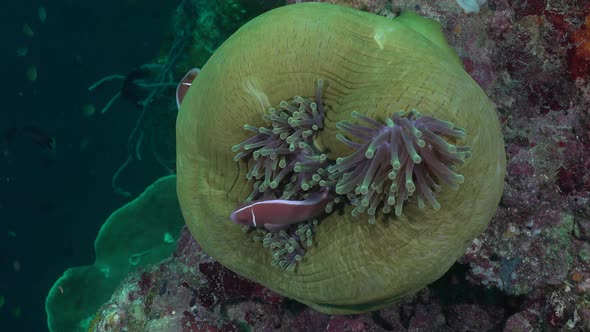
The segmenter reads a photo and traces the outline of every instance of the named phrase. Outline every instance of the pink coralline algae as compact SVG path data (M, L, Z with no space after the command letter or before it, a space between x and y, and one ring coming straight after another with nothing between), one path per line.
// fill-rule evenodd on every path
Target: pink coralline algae
M468 265L467 278L471 283L499 291L520 302L505 322L504 331L520 330L529 331L547 328L578 330L588 329L590 322L581 314L588 311L588 289L578 289L589 269L590 258L588 254L590 221L590 119L588 110L590 105L590 77L584 61L573 59L588 40L584 36L590 4L583 2L526 1L489 1L489 9L480 13L477 20L450 14L446 6L428 7L431 15L439 15L447 24L445 30L470 72L496 104L501 116L508 160L505 190L499 209L487 230L471 246L459 262Z
M178 248L172 258L148 270L140 271L129 276L108 303L100 309L90 326L91 331L240 331L242 325L256 326L262 313L270 313L279 309L284 299L275 293L228 270L202 252L199 246L191 237L188 231L184 230L178 242ZM263 329L269 326L257 326Z
M505 135L508 163L504 194L499 209L486 231L473 242L459 262L438 281L416 294L386 309L367 314L338 317L323 315L235 275L204 254L184 231L175 256L159 266L131 275L98 313L92 325L96 331L199 331L207 330L374 331L482 331L487 330L520 331L590 331L590 73L585 48L589 44L588 23L590 3L586 1L537 1L490 0L478 13L465 14L454 0L430 1L397 0L382 2L347 1L357 7L378 13L411 10L440 21L446 36L459 55L467 70L497 105Z
M451 277L440 281L433 291L425 288L415 296L389 308L366 314L339 316L325 315L279 295L228 270L205 254L185 228L178 242L178 247L172 258L150 268L133 273L121 284L110 300L100 308L90 325L89 331L107 331L111 332L128 331L188 332L207 331L324 331L328 332L363 331L415 331L437 329L444 331L459 331L466 327L477 330L501 326L504 309L497 307L492 310L480 304L457 304L445 306L446 295L437 293L455 281Z

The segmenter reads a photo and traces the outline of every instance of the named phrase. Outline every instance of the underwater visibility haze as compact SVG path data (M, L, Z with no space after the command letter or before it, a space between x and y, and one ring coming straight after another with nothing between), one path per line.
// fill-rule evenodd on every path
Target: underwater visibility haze
M562 0L327 0L176 0L167 2L131 1L94 4L69 1L20 3L2 23L9 34L6 43L6 106L0 117L0 248L0 330L9 331L590 331L590 6L590 2Z

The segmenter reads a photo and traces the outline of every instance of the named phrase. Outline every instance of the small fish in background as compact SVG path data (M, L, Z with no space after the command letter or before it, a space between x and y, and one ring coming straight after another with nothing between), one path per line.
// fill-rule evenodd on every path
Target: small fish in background
M26 47L21 47L16 50L16 52L17 56L22 57L27 56L28 54L28 48Z
M12 127L0 131L0 152L2 152L2 156L7 157L11 155L11 150L17 148L18 140L24 140L33 143L40 148L40 152L42 157L42 163L44 166L48 166L56 160L56 142L55 138L46 133L44 130L36 126L25 126L23 127Z
M45 7L41 6L39 7L38 8L38 16L39 20L41 23L45 23L47 18L47 13Z
M92 104L86 104L82 106L82 112L85 117L91 117L96 113L96 109L94 105Z
M24 126L21 130L23 136L29 138L43 149L45 153L49 156L51 160L56 160L56 141L54 137L50 136L43 130L35 126Z
M27 37L32 38L34 36L34 32L30 25L28 24L24 24L23 27L23 34Z
M38 76L37 66L32 65L27 68L25 76L26 76L27 80L31 82L35 82L37 80Z

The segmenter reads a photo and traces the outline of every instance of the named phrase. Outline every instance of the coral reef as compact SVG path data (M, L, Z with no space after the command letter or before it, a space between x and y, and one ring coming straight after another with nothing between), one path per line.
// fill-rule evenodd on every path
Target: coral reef
M50 331L85 331L96 310L109 299L110 295L127 275L138 268L159 262L173 253L183 224L175 193L176 183L176 176L169 176L160 179L150 186L136 199L117 210L106 220L95 241L95 251L96 259L92 265L79 266L68 269L55 283L47 296L46 303L47 323Z
M474 331L493 330L516 331L590 331L590 164L590 86L589 61L583 50L588 40L586 23L590 13L590 3L582 1L534 0L490 0L475 14L465 14L455 1L399 0L389 1L349 0L348 5L378 13L395 13L406 9L440 21L446 37L458 53L465 68L497 105L505 138L508 163L504 194L498 211L485 232L472 243L463 257L440 279L413 296L404 298L400 303L368 314L341 316L324 315L275 294L261 303L257 288L239 301L224 296L216 317L201 319L212 326L250 326L253 330L276 329L327 331ZM194 267L196 259L186 257L192 250L190 237L185 230L174 259L165 264L177 261ZM139 274L134 274L122 285L97 321L106 316L109 308L120 308L122 313L131 308L127 300L114 304L120 292L136 285ZM179 302L176 312L204 312L191 295ZM177 298L156 295L150 302L139 296L137 303L166 303ZM181 269L173 274L179 280L190 274ZM205 283L215 277L199 276L194 283ZM232 273L221 267L216 273ZM150 276L158 267L146 271ZM250 281L241 280L247 289ZM193 256L204 257L198 250ZM236 285L224 284L229 290Z
M439 280L416 294L386 308L369 313L340 316L326 315L277 294L260 285L231 272L204 253L185 227L181 234L176 251L170 259L130 274L122 283L109 301L102 306L90 324L89 331L98 332L181 331L185 332L212 331L321 331L331 332L352 331L487 331L491 330L520 331L554 330L558 327L566 326L563 316L572 315L575 309L579 312L576 321L568 325L570 330L581 331L588 326L590 316L583 306L575 307L575 299L572 293L564 290L554 293L545 301L541 292L537 291L525 298L521 296L506 296L498 291L481 286L464 284L465 269L458 265ZM585 280L586 290L576 288L575 292L588 291L589 283ZM579 282L588 276L577 275L573 278Z
M489 227L470 247L459 262L469 266L468 279L471 283L492 288L519 299L512 316L507 320L505 330L535 330L548 329L587 330L590 326L589 260L590 198L590 113L590 83L589 58L587 54L590 2L538 0L532 1L488 1L488 7L475 16L465 15L457 11L451 1L432 2L394 1L401 8L417 8L423 15L439 18L451 44L457 49L466 69L478 82L498 107L505 136L508 161L505 191L500 206Z
M186 229L182 233L173 257L149 268L130 274L117 290L111 299L100 308L90 325L89 331L97 332L148 331L192 332L203 331L322 331L331 332L354 331L415 331L419 330L462 331L481 331L500 327L506 310L497 304L491 311L482 304L461 304L445 305L445 298L436 292L449 287L447 279L434 288L421 290L416 296L384 309L364 314L341 316L332 316L323 314L277 294L260 285L231 272L205 254Z
M190 231L206 252L228 268L277 292L324 312L344 314L371 311L388 305L438 279L464 251L467 244L485 228L498 204L504 180L505 156L503 139L495 109L477 83L467 75L453 50L449 48L436 22L410 13L391 19L335 5L308 3L282 7L266 13L247 23L218 49L203 67L183 99L177 122L178 194L181 208ZM331 180L346 199L314 227L313 247L306 248L305 256L291 273L291 262L281 263L287 270L272 267L273 257L228 217L241 224L255 225L258 213L274 213L273 218L282 221L304 221L296 217L309 209L283 211L297 200L304 205L319 193L319 188L306 197L307 192L322 181L322 176L332 176L323 186L336 195ZM366 207L369 214L394 197L397 201L392 213L377 213L373 224L363 223L358 214ZM408 141L404 144L388 144L398 150L382 149L391 135ZM365 131L375 139L364 148L357 131ZM375 169L388 153L393 165ZM339 183L340 177L351 184L354 194ZM328 159L337 163L329 172L323 165ZM359 163L337 162L361 155ZM270 217L264 215L263 226L268 229ZM276 201L286 193L291 202ZM279 252L299 249L283 245ZM265 204L276 204L277 210L265 209ZM367 178L358 182L349 173ZM348 30L352 22L363 29ZM429 203L442 209L424 208ZM396 189L397 182L403 182L403 188ZM369 118L372 126L365 127Z

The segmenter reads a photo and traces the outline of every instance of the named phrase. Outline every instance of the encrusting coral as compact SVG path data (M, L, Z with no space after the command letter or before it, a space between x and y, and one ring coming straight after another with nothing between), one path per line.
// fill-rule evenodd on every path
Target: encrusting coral
M390 19L344 7L317 3L307 3L282 7L264 14L244 25L215 52L192 83L181 105L177 124L178 195L185 220L193 236L206 252L228 268L281 294L297 300L325 313L344 314L369 311L384 307L418 290L441 276L464 251L469 242L485 228L496 208L502 192L505 167L504 144L495 110L483 91L463 69L455 53L449 48L436 22L409 13ZM274 200L313 201L311 207L331 210L310 233L313 237L313 246L305 248L305 256L294 269L282 263L284 269L276 269L268 262L290 251L291 263L300 248L288 249L289 240L280 231L258 236L256 241L228 216L246 201L267 203ZM383 163L386 145L372 144L388 137L399 134L404 142L396 147L409 157L399 157L399 171L393 173L373 169L373 161ZM375 213L374 225L356 212L372 210L371 189L384 201L390 200L387 193L394 182L398 183L396 202L403 201L397 213ZM315 101L317 110L323 107L323 123L318 122L311 105L317 95L319 79L322 83L321 102ZM259 245L276 241L286 242L270 251ZM412 142L403 140L406 132L413 132ZM323 194L322 185L331 189L327 200ZM343 197L339 204L330 205L335 196ZM398 164L394 161L388 165L395 171ZM389 125L400 123L400 131ZM378 138L369 140L361 132Z

